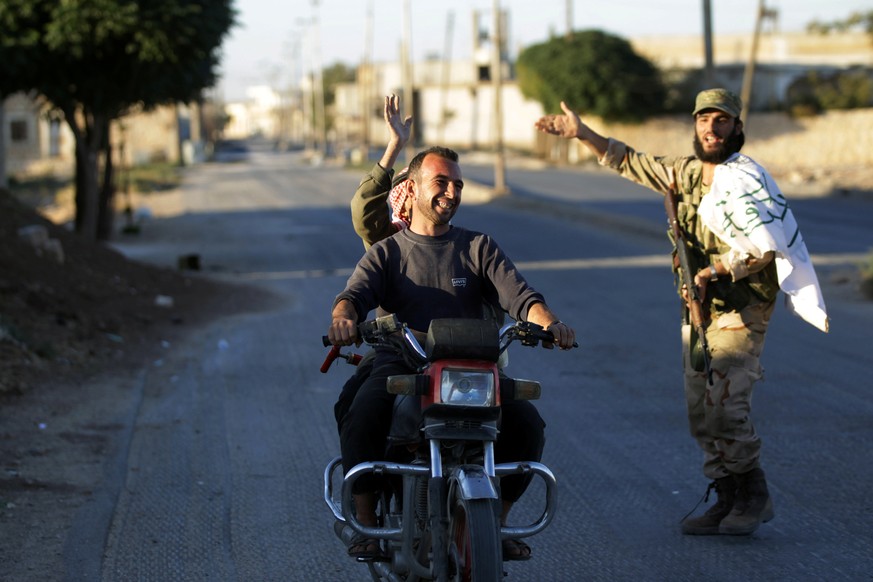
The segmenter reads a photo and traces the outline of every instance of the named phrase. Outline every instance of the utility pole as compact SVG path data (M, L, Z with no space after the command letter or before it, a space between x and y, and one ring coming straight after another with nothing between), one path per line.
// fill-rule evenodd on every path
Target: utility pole
M447 98L450 74L451 72L451 54L454 19L454 13L450 10L447 15L445 43L441 75L440 127L440 142L442 145L445 141L445 133L447 121Z
M291 72L291 79L289 93L289 143L298 143L298 134L295 119L296 118L295 111L298 106L304 108L304 101L302 97L302 81L301 76L303 69L301 50L301 39L299 35L293 37L291 52L292 65ZM301 133L299 141L302 141L303 134Z
M572 39L573 35L573 25L574 27L573 18L573 0L565 0L565 17L567 29L566 32L566 38L568 41Z
M743 109L741 113L741 118L747 127L753 88L757 54L763 21L766 18L776 18L779 13L775 10L770 10L765 7L764 0L759 0L758 10L756 16L755 28L752 41L749 60L745 69L741 94L741 99L743 103Z
M320 26L317 9L318 9L319 0L312 0L314 37L313 43L314 47L315 79L315 91L316 95L315 102L316 122L318 133L318 150L322 157L326 154L326 135L325 102L322 65L321 60Z
M373 76L372 63L373 44L374 0L369 0L367 11L365 42L365 49L361 64L358 69L358 84L361 100L362 131L361 136L363 148L366 153L364 159L369 160L370 138L370 114L371 80Z
M492 0L493 28L491 37L492 45L492 79L494 95L494 109L493 113L494 125L495 159L495 180L494 193L500 195L508 193L505 174L505 156L503 138L502 75L502 41L500 0Z
M704 55L705 59L704 76L704 81L707 89L713 87L714 83L713 47L712 38L711 4L711 0L703 0L702 3L704 38Z
M401 54L401 65L402 69L401 73L403 81L403 102L408 115L412 115L415 120L414 95L414 86L412 76L411 51L411 15L410 0L404 0L403 7L403 28ZM413 130L406 147L405 159L407 164L411 161L415 154L415 133L413 124Z
M309 153L314 149L315 133L315 118L314 111L315 87L312 27L312 19L298 19L298 25L302 26L303 43L303 56L301 62L301 93L303 120L302 134L305 152Z

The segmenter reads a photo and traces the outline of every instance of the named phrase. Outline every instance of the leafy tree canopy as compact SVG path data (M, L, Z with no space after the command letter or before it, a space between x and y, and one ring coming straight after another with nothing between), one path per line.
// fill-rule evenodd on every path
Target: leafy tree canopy
M323 70L323 78L325 97L325 102L328 106L335 102L336 87L340 84L354 82L356 74L355 70L340 62L337 62Z
M830 22L824 22L816 20L809 23L806 28L808 32L818 34L841 33L856 30L861 30L873 36L873 10L868 11L857 11L850 14L847 18Z
M521 91L526 97L539 101L547 112L559 112L562 99L573 109L611 121L640 121L661 111L665 96L665 89L658 70L651 62L636 53L626 40L598 30L574 32L570 38L556 37L544 43L527 47L519 56L517 63L517 74Z
M91 237L98 237L97 214L103 215L111 197L111 154L109 139L110 123L134 107L152 108L158 105L198 100L203 90L213 85L216 78L221 43L233 25L236 15L232 0L0 0L0 93L34 90L62 112L76 139L77 230ZM98 156L105 155L102 189L98 173Z
M846 70L824 73L812 71L805 76L794 81L788 88L787 99L790 110L797 114L814 114L833 109L840 110L870 107L873 103L873 71L862 67L856 67Z
M81 104L87 108L115 116L134 104L149 107L175 101L191 101L215 82L221 42L234 23L235 13L230 0L0 0L0 23L5 31L0 46L0 56L12 58L9 65L0 65L0 71L8 74L18 89L36 90L61 109L68 104Z

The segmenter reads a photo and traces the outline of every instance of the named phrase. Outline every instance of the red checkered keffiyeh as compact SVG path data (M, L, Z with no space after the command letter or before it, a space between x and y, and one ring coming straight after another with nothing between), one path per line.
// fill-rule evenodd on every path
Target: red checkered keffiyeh
M411 219L406 207L407 201L409 196L405 182L408 176L408 168L405 168L398 173L393 183L393 186L388 195L388 201L392 211L392 222L396 227L399 230L409 227Z

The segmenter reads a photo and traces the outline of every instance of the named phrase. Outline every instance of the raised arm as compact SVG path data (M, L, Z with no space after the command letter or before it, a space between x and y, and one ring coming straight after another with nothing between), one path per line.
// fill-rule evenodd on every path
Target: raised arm
M361 181L351 203L352 222L356 232L362 240L366 248L394 233L396 229L392 227L388 202L388 195L391 189L393 167L411 136L412 117L408 116L404 119L401 115L398 96L393 95L386 96L383 113L389 135L388 143L380 161Z
M399 98L396 94L392 94L385 97L383 116L389 132L389 138L388 143L379 164L384 169L390 171L393 167L402 151L405 147L411 137L412 117L407 115L404 119L400 111Z

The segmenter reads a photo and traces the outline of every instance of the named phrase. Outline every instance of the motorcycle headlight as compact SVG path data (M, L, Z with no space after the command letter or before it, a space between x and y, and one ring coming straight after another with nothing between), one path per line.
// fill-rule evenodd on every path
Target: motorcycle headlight
M472 406L490 406L494 403L495 383L493 372L488 371L474 370L444 369L441 374L441 399L444 404L450 404Z

